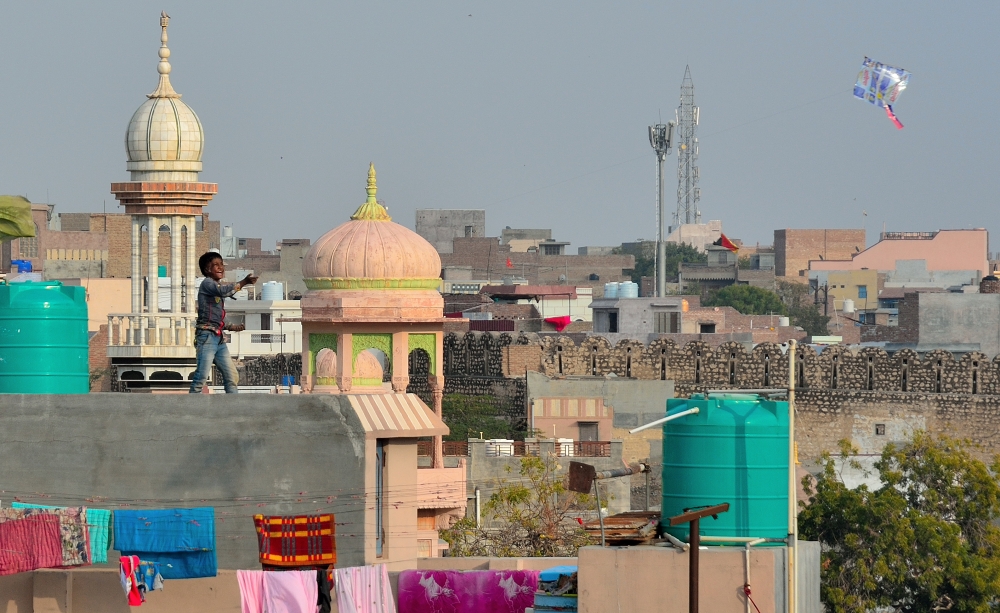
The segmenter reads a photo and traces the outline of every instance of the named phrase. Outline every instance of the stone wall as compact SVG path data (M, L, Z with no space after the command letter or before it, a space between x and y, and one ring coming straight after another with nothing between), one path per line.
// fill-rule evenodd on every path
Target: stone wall
M817 353L811 346L798 347L796 375L798 419L797 429L802 460L814 459L824 451L836 451L839 439L850 439L866 453L876 453L888 442L904 440L914 428L969 438L981 446L984 456L1000 452L1000 432L992 425L1000 411L1000 356L992 358L978 351L958 355L940 349L920 354L907 348L890 355L882 349L870 347L857 350L835 345ZM551 377L586 376L673 380L675 393L679 397L714 389L751 389L785 387L789 378L786 348L774 343L761 343L748 350L744 344L729 341L715 348L700 340L680 346L669 340L657 340L647 344L626 340L613 345L601 337L546 336L469 333L463 336L446 335L446 373L455 373L472 365L492 377L516 377L525 371L536 371Z

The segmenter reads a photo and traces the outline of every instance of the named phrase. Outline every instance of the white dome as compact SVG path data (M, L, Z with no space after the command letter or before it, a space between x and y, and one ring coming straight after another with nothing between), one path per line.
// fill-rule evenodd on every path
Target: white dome
M129 124L125 141L128 158L127 168L131 171L178 171L199 172L203 169L201 161L204 141L202 125L194 111L177 97L153 97L144 102L133 115Z
M160 60L157 67L159 82L156 89L132 116L126 133L127 169L131 172L133 181L197 181L197 174L203 169L201 160L204 142L203 127L195 112L180 99L180 95L173 90L169 78L171 67L169 61L170 51L167 45L167 28L170 17L161 12L161 46L158 52Z

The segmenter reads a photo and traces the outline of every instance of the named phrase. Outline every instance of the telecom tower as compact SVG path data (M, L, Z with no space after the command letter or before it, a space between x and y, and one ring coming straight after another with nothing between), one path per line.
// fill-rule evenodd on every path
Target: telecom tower
M656 238L656 248L655 273L656 283L655 296L660 297L665 296L665 244L666 234L664 230L665 219L664 196L664 163L666 156L670 153L674 131L675 122L671 121L666 124L657 124L649 127L649 140L657 156L657 174L656 189L657 193Z
M689 66L686 67L681 89L680 104L677 110L677 147L678 169L677 209L674 215L674 224L671 231L682 224L701 223L701 214L696 204L700 201L699 170L697 165L698 149L697 126L699 122L699 108L694 105L694 88Z

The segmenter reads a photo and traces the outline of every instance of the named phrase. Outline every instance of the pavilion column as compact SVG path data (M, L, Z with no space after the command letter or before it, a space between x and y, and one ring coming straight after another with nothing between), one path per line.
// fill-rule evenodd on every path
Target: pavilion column
M443 412L442 407L444 383L444 377L432 375L428 378L432 389L433 409L436 416L443 421ZM432 468L444 468L443 455L443 438L440 434L433 437L433 447Z
M392 388L394 392L401 393L405 393L409 383L408 360L409 336L409 332L395 332L392 338Z
M183 276L181 273L181 244L182 238L180 218L175 215L170 217L170 254L171 258L170 267L170 271L171 313L178 313L182 311L181 300L181 288L183 281Z
M351 390L353 377L353 338L351 333L340 333L337 337L337 374L336 379L337 385L341 393L347 393Z

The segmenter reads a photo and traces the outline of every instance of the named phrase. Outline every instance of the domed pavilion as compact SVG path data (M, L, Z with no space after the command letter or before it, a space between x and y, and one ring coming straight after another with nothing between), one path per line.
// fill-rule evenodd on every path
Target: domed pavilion
M440 418L444 379L441 370L443 362L443 299L439 291L441 266L440 257L432 245L413 231L392 221L386 209L376 198L377 189L375 167L371 164L368 175L367 199L346 222L323 235L312 247L303 261L303 276L308 290L302 300L303 359L302 386L305 393L338 393L355 395L404 394L410 382L410 363L421 364L426 368L432 393L434 413ZM435 436L434 467L441 467L441 436ZM409 394L409 402L420 400Z

